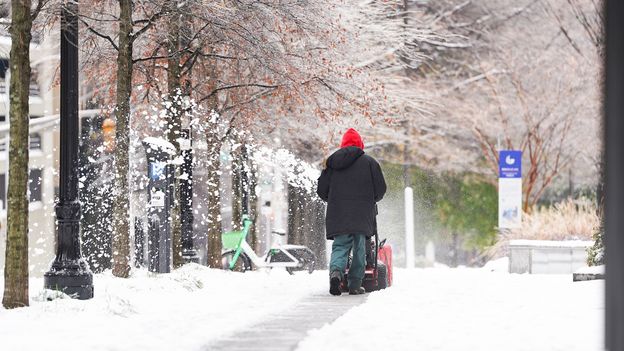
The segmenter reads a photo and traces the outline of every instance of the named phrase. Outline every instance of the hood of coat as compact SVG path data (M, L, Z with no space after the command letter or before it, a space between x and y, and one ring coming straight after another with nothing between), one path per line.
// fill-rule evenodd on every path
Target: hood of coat
M352 146L355 146L361 148L359 149L364 149L364 144L362 139L360 135L355 129L351 128L347 130L343 136L341 143L341 148Z
M340 149L333 153L327 160L327 167L336 170L344 169L350 167L358 158L364 154L364 152L361 148L354 146L348 146Z

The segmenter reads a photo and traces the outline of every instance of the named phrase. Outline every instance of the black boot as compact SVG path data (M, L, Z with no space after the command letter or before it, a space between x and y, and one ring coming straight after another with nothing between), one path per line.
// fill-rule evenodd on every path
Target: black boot
M356 295L365 294L366 292L366 291L363 287L359 286L361 287L351 289L351 287L349 290L349 294L352 295Z
M330 289L329 291L331 295L337 296L341 295L340 285L342 277L342 276L341 272L337 271L333 271L330 275Z

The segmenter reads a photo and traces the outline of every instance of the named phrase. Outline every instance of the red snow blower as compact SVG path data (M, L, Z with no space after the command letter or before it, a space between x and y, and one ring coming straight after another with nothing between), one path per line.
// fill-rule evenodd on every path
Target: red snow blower
M392 286L393 279L392 270L392 249L390 245L386 243L386 238L379 242L379 237L377 231L377 224L375 219L375 227L374 242L368 237L366 241L366 263L365 274L362 285L367 292L377 291ZM347 264L346 272L343 277L340 287L342 292L348 292L348 274L352 258L350 257Z

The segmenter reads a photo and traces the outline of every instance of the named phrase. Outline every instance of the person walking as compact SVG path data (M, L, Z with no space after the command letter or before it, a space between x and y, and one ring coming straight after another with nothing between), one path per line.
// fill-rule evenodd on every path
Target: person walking
M349 270L348 279L349 294L362 294L366 292L361 283L365 275L366 257L366 239L374 234L376 230L376 203L383 199L386 191L386 183L379 163L372 157L365 154L362 138L355 129L351 128L343 135L340 149L327 158L324 169L318 180L317 194L323 201L327 202L326 223L326 236L328 240L333 240L330 264L330 295L341 295L340 286L346 267L350 251L353 250L353 259Z

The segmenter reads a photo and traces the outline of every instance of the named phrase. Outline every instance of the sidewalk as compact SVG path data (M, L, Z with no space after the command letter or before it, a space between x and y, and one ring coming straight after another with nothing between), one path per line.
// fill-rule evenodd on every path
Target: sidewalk
M468 350L497 351L603 351L604 311L604 281L572 282L572 274L552 275L509 274L505 272L491 272L486 269L396 269L393 287L369 294L365 303L348 311L334 322L311 332L297 347L297 351L340 350L349 351L406 350L445 351Z
M365 302L368 294L355 296L344 294L339 297L317 293L302 300L294 306L283 312L270 315L262 322L256 324L227 337L205 346L204 351L218 351L222 350L235 351L269 351L294 350L297 346L307 335L308 331L320 328L334 321L352 308Z
M185 350L203 350L205 346L223 338L243 332L273 315L286 316L288 311L299 311L297 306L310 296L321 295L327 291L328 273L324 271L291 275L279 270L236 273L189 264L168 274L152 274L143 269L134 271L129 279L114 278L110 272L94 275L95 297L90 300L75 300L67 298L58 298L53 301L46 301L49 292L43 291L43 278L30 278L31 307L10 310L0 309L0 349L27 351L45 350L56 351L78 351L82 350L105 351L143 350L158 351ZM0 292L4 281L0 276Z

